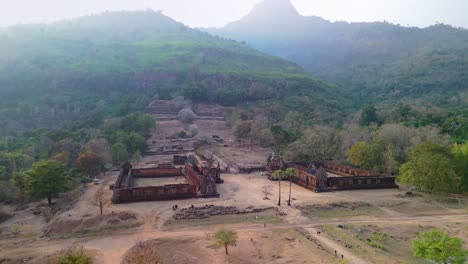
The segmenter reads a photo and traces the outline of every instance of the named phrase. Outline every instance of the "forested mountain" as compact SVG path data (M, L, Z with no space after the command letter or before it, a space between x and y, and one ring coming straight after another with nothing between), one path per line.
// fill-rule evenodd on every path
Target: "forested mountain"
M212 33L224 37L246 42L262 51L294 61L311 73L333 83L340 85L347 94L359 105L373 104L381 101L395 102L405 98L423 98L428 102L441 106L458 106L466 102L467 93L461 94L468 89L468 30L440 24L425 28L405 27L384 22L364 23L330 22L319 17L300 15L289 0L266 0L259 4L245 17L222 28L206 30Z
M197 101L203 100L229 104L249 100L283 98L287 95L313 94L315 98L324 100L325 104L336 110L336 93L332 87L310 77L298 66L287 61L263 54L243 44L233 41L220 39L187 27L158 12L149 10L136 12L113 12L45 25L21 25L0 29L0 135L42 127L57 127L80 120L98 124L107 113L113 116L123 115L144 108L149 100L156 94L163 98L182 95Z

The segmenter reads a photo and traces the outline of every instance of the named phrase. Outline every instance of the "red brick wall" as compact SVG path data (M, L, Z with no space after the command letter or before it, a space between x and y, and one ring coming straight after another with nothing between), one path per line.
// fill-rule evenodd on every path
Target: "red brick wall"
M198 172L196 172L190 164L186 163L185 166L184 173L187 179L190 184L196 186L196 187L197 192L200 188L201 180L199 176L198 177Z
M131 174L136 178L150 178L165 177L182 176L182 169L180 168L145 168L143 169L132 169Z
M130 202L149 201L168 200L179 199L192 198L197 196L197 191L193 185L185 184L178 184L176 185L155 186L149 187L143 187L114 190L112 198L112 203L125 203Z
M342 173L342 175L349 175L351 176L333 177L329 177L326 179L317 179L316 176L309 174L304 167L293 163L288 163L286 167L296 169L296 174L293 178L293 182L301 186L318 192L323 191L344 190L367 189L394 188L398 187L395 182L395 177L393 176L377 175L373 172L354 168L346 166L342 166L333 164L329 164L325 166L326 170L339 175L339 173L334 173L335 170ZM361 176L354 176L356 175L363 175Z
M339 175L346 176L379 176L379 174L375 172L361 169L355 168L348 166L339 165L332 163L324 163L324 168L332 173Z

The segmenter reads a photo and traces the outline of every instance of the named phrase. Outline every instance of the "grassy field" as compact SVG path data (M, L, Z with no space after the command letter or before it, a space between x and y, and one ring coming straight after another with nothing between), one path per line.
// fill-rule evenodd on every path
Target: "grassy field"
M326 218L347 217L367 215L376 215L384 213L382 210L372 205L367 203L355 202L341 202L339 203L333 203L322 205L310 205L302 207L301 210L303 214L310 218Z
M324 233L347 248L358 256L362 257L372 263L411 263L418 264L429 263L424 260L414 257L411 250L411 240L420 232L430 229L430 226L425 226L409 224L405 225L367 225L358 224L354 225L347 225L345 230L333 225L325 225L320 227ZM379 242L379 248L375 244L376 240L373 234L383 234L386 238Z

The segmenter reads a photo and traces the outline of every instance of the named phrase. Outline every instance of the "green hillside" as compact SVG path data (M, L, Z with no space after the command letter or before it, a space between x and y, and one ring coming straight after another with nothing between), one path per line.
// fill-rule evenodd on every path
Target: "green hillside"
M157 12L149 11L133 12L113 12L45 25L25 25L6 28L0 31L0 120L1 126L0 135L42 127L59 127L82 119L88 120L90 114L121 115L144 108L148 101L155 95L166 98L183 95L197 101L209 101L230 105L246 101L283 99L290 95L312 95L330 107L333 112L338 109L339 96L334 88L310 77L298 66L293 63L264 54L238 42L220 39L187 27ZM267 94L252 94L251 87L258 84L268 87Z

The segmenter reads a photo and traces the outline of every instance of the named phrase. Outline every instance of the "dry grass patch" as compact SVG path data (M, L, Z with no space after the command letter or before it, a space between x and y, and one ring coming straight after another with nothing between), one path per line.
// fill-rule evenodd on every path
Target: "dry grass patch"
M166 227L197 226L215 225L230 224L247 223L260 224L266 223L267 224L274 224L279 223L283 220L277 215L277 211L274 209L269 209L259 212L253 213L237 214L217 215L207 216L201 219L177 219L171 218L164 223L165 228Z
M433 228L430 226L424 226L413 224L400 224L364 225L355 224L346 226L345 230L333 225L325 225L320 227L324 233L347 248L358 256L372 263L428 263L423 260L414 257L411 248L411 240L415 238L419 233ZM378 241L378 236L385 236L385 239Z
M321 204L316 204L303 206L299 207L303 214L310 218L325 218L346 217L366 215L374 215L383 214L382 210L368 203L362 202L335 202L337 203Z
M143 223L137 219L136 213L128 212L119 212L117 213L85 217L81 218L73 218L67 219L63 217L52 220L47 227L44 233L49 236L56 236L65 237L76 236L93 235L111 232L120 229L137 227Z

